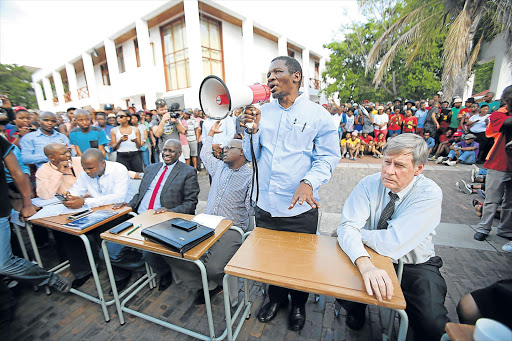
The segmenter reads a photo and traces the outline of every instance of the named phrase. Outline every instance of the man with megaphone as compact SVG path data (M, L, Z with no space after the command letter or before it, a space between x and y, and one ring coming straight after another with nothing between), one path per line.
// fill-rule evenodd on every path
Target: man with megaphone
M267 75L267 82L275 101L262 105L260 110L254 107L246 107L241 121L247 126L252 126L252 145L255 160L252 160L250 130L246 131L243 140L244 154L252 161L257 161L259 177L259 196L255 192L252 199L258 198L255 209L256 226L275 230L313 234L317 233L319 200L318 191L321 185L327 183L340 159L338 134L329 113L321 106L309 100L305 94L299 93L302 77L302 67L296 59L286 56L281 56L272 60ZM268 322L274 319L280 308L288 305L288 293L291 294L292 304L289 316L289 329L296 331L303 329L306 315L305 308L309 293L297 291L270 285L268 293L270 302L263 306L257 315L260 322Z

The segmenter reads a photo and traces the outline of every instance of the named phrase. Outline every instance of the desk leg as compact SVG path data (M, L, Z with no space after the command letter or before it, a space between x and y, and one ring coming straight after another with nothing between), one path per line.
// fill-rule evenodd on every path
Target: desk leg
M13 223L12 225L14 226L15 231L23 256L25 259L30 261L30 259L24 243L23 240L23 236L22 238L21 232L18 225Z
M199 260L194 260L196 261L192 261L199 267L201 274L202 282L203 286L203 290L205 298L205 303L208 321L209 330L210 332L210 337L213 339L211 340L215 339L215 333L214 329L212 312L210 299L208 287L208 281L207 276L206 269L203 263ZM226 291L226 289L223 290Z
M400 318L400 323L398 335L397 340L400 341L405 341L407 336L408 326L408 317L405 311L406 310L394 310L399 314Z
M42 268L43 268L43 264L38 250L37 244L35 240L33 232L31 223L26 221L25 224L29 237L30 241L36 260L37 264ZM45 290L47 295L48 295L52 294L48 286L45 286Z
M233 341L232 328L231 307L229 293L229 279L230 275L226 274L223 279L224 298L225 312L226 317L225 318L226 322L227 336L227 340L229 341Z
M106 247L106 242L104 239L102 242L102 248L105 260L108 275L112 290L116 306L121 326L125 323L123 314L120 303L119 296L112 269L107 246Z
M83 234L80 237L84 244L87 254L91 269L96 286L100 303L104 314L105 322L109 322L110 320L106 304L104 297L102 288L99 280L99 276L96 267L96 265L92 251L88 238Z

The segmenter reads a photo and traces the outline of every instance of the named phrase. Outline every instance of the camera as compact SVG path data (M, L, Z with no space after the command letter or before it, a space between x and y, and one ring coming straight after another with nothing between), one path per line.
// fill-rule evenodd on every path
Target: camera
M170 117L176 119L180 117L181 110L180 109L180 104L178 103L172 103L167 109L170 115Z

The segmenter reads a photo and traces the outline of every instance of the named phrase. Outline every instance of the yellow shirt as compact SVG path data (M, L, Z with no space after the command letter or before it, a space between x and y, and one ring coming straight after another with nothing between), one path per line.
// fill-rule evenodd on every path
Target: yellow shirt
M353 148L358 144L360 143L360 139L358 138L355 140L350 139L346 141L347 145L347 147L349 147Z
M347 141L345 138L340 141L340 146L343 147L344 147Z

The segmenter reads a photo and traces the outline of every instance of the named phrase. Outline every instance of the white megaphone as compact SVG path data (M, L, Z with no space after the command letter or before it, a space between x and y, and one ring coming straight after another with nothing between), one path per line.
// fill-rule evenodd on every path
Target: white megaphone
M227 86L218 76L210 75L202 81L199 92L199 99L201 108L207 117L217 120L223 119L229 115L231 111L252 104L265 102L270 98L271 92L269 86L262 84L258 84L246 86L230 87L229 90ZM245 125L248 129L252 129L252 122Z

